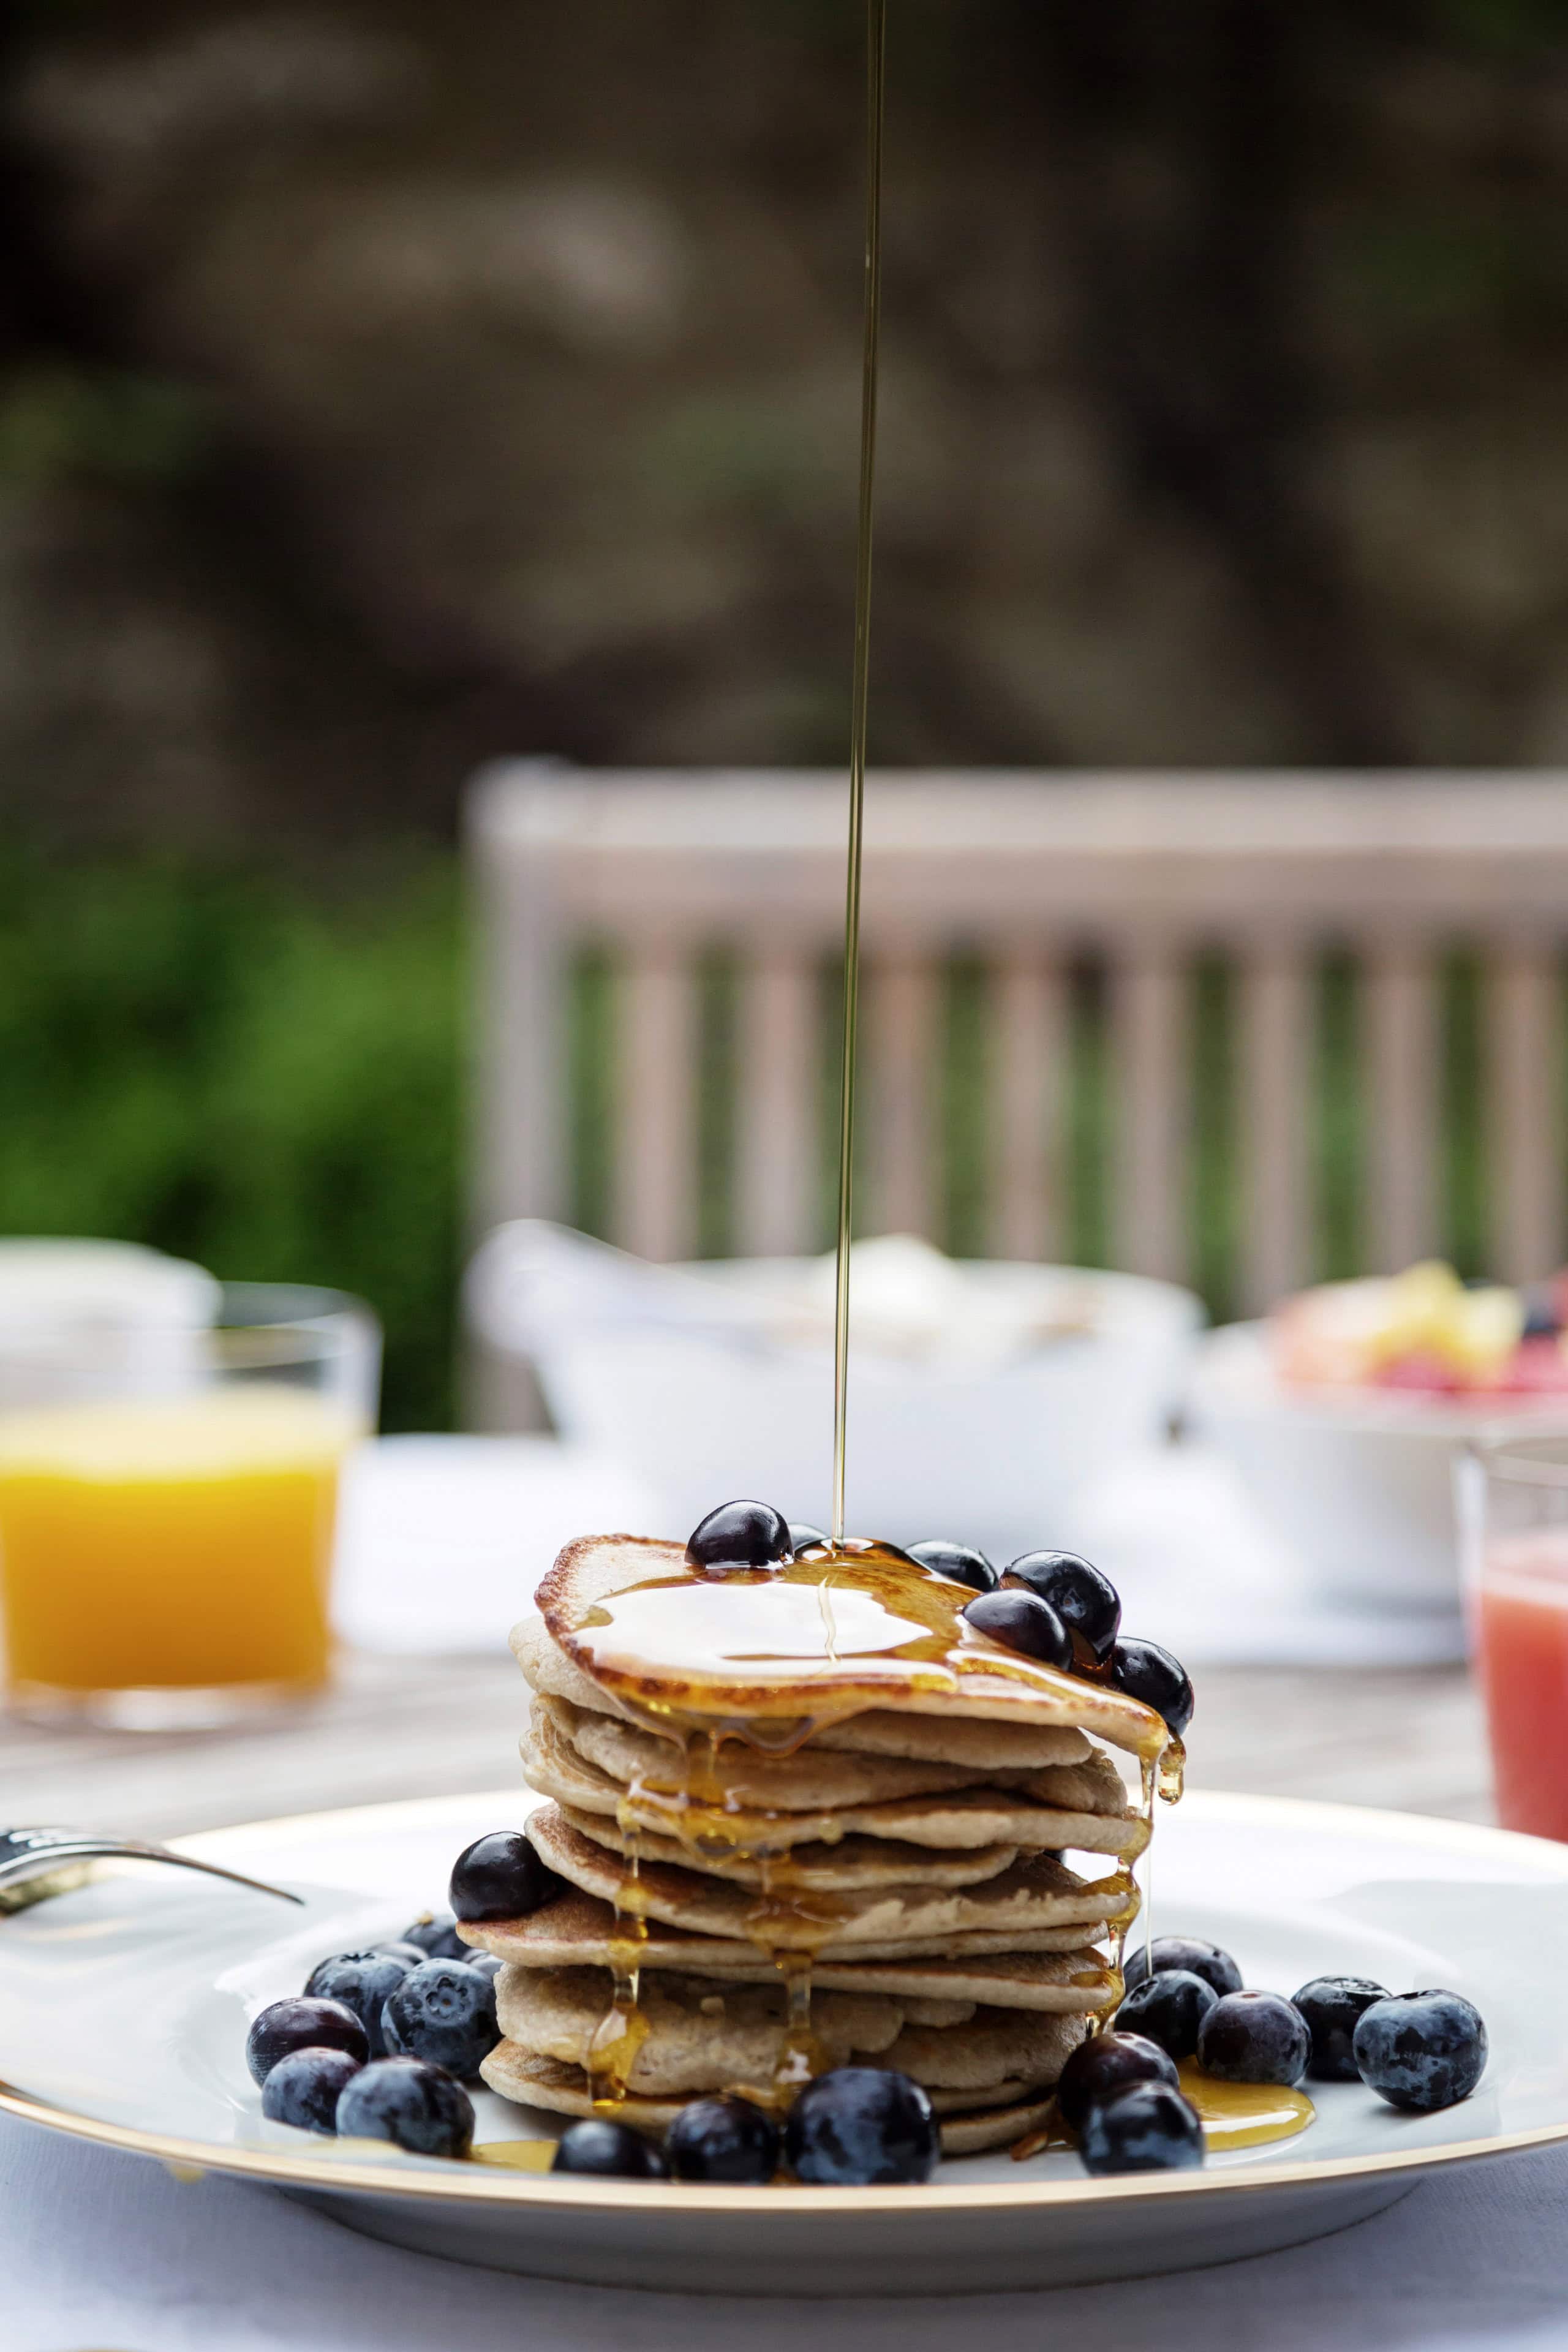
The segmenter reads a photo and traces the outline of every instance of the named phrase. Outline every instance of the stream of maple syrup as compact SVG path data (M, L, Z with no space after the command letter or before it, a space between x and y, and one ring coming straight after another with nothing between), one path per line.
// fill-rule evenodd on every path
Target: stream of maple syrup
M825 1726L870 1706L960 1692L971 1676L1016 1685L1020 1700L1057 1700L1062 1721L1075 1723L1137 1757L1142 1772L1142 1818L1151 1831L1156 1796L1173 1803L1180 1797L1184 1752L1156 1713L1115 1690L1059 1671L975 1635L962 1614L971 1593L889 1546L846 1538L845 1497L861 887L880 320L882 152L885 103L886 0L867 0L866 160L863 350L850 741L836 1255L831 1538L773 1570L706 1577L672 1545L666 1564L551 1631L585 1672L649 1728L679 1742L683 1772L674 1797L636 1781L616 1811L626 1851L610 1948L613 2003L594 2040L587 2070L595 2103L613 2108L625 2097L647 2023L637 2004L646 1934L637 1832L651 1814L699 1860L727 1853L756 1861L761 1884L745 1927L781 1975L785 1995L784 2028L773 2083L747 2093L779 2107L829 2061L811 2026L813 1958L845 1916L829 1893L805 1885L790 1853L766 1851L725 1790L717 1763L721 1742L738 1738L766 1753L787 1754ZM1105 1882L1114 1956L1093 1974L1098 2027L1121 2000L1125 1938L1141 1902L1130 1861Z
M867 0L866 228L865 232L862 385L849 770L849 812L847 866L838 1181L836 1255L834 1427L831 1534L835 1546L844 1539L850 1276L864 794L868 699L869 631L880 322L882 142L885 109L886 0Z
M882 140L885 107L886 0L867 0L867 98L863 352L850 740L836 1283L832 1532L834 1547L844 1540L850 1242L852 1211L863 818L868 716L869 625L880 320ZM772 1857L763 1870L763 1895L749 1917L748 1927L784 1976L786 2027L773 2092L781 2105L826 2061L810 2026L811 1951L780 1952L775 1933L785 1907L795 1929L815 1919L826 1942L836 1923L831 1908L814 1896L809 1914L790 1880L788 1857ZM622 2099L646 2027L638 2011L638 1950L647 1927L637 1904L636 1824L623 1819L619 1826L632 1843L617 1900L612 1952L613 2007L590 2052L590 2080L596 2105ZM710 1759L728 1728L755 1739L762 1711L752 1712L737 1689L722 1709L723 1722L679 1725L689 1777L695 1733L707 1738ZM644 1589L642 1601L622 1595L618 1633L632 1642L650 1636L671 1596L668 1584ZM742 1661L715 1659L702 1645L700 1597L687 1584L684 1606L672 1612L679 1647L664 1663L681 1672L680 1634L692 1636L712 1680ZM837 1609L831 1569L817 1577L811 1605L829 1660L836 1657ZM723 1808L698 1792L688 1777L681 1833L694 1840ZM675 1711L644 1690L640 1704L668 1720ZM805 1718L791 1746L809 1735L813 1719Z

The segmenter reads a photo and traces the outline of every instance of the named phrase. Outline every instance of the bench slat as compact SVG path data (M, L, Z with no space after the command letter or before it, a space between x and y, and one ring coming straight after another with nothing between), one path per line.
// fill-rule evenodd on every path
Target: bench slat
M615 1183L615 1231L622 1246L650 1261L689 1257L695 1248L698 1151L696 1078L698 1013L695 965L689 952L669 941L636 942L626 955L622 980L617 1046L617 1088L620 1105Z
M937 1161L934 1104L942 967L927 953L900 952L879 957L864 967L866 1066L862 1074L861 1108L868 1113L863 1160L869 1179L864 1213L856 1216L857 1230L910 1234L936 1238Z
M990 1130L991 1187L991 1244L994 1254L1005 1258L1051 1260L1066 1244L1061 1168L1070 1011L1068 976L1058 962L1027 948L994 961L989 971L995 1044L992 1070L994 1107Z
M816 1064L817 972L815 961L797 951L769 947L742 960L740 973L740 1054L737 1078L737 1246L742 1255L767 1256L804 1254L813 1247L817 1146Z
M1371 1208L1370 1254L1373 1271L1391 1273L1438 1253L1436 1165L1439 1046L1436 975L1433 956L1424 943L1401 942L1372 949L1365 962L1367 1123Z
M1169 943L1142 940L1112 960L1110 971L1111 1018L1116 1060L1117 1116L1114 1142L1117 1263L1130 1271L1173 1280L1184 1279L1187 1269L1186 1134L1191 1080L1188 1044L1190 1006L1185 971Z
M1562 1055L1560 1036L1561 982L1556 957L1534 945L1498 948L1489 959L1486 978L1486 1075L1489 1103L1489 1198L1493 1269L1501 1278L1519 1283L1539 1279L1560 1264L1563 1244Z
M1295 947L1245 951L1238 969L1240 1120L1245 1145L1242 1292L1246 1311L1259 1314L1310 1280L1311 1212L1309 1159L1312 975L1307 958Z

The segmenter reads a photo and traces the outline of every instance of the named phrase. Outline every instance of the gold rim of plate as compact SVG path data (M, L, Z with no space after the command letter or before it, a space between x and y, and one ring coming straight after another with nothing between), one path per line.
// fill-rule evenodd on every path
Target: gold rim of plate
M212 2173L294 2187L448 2202L562 2204L611 2212L679 2209L729 2214L782 2210L847 2215L908 2210L912 2200L951 2210L1139 2201L1151 2197L1204 2198L1410 2172L1523 2151L1568 2140L1568 2123L1386 2153L1289 2162L1258 2162L1227 2170L1058 2179L1020 2178L1014 2181L855 2189L773 2186L754 2189L537 2175L453 2163L449 2177L438 2172L400 2173L395 2150L377 2160L343 2161L322 2141L323 2155L241 2148L107 2123L61 2108L0 2081L0 2112L90 2143L161 2159L184 2179ZM1185 1801L1214 1820L1327 1829L1341 1821L1348 1832L1378 1833L1481 1859L1521 1851L1568 1883L1568 1846L1495 1828L1371 1808L1206 1791L1190 1793ZM517 1801L514 1788L272 1818L168 1841L174 1849L229 1860L237 1840L261 1843L293 1830L348 1829L360 1821L384 1827L457 1808Z

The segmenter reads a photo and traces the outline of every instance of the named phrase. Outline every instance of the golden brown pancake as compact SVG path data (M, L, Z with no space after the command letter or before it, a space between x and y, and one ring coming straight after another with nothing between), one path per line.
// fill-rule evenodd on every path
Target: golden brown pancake
M989 2105L982 2098L938 2090L929 2095L939 2117L943 2154L952 2157L1009 2145L1045 2124L1052 2111L1050 2097L1030 2096L1025 2084L997 2086L1005 2095ZM483 2063L480 2073L489 2086L511 2101L578 2118L604 2112L595 2103L589 2081L581 2070L539 2055L502 2039ZM629 2094L616 2107L616 2116L636 2129L661 2139L687 2101L678 2097L649 2098Z
M795 1621L809 1623L816 1609L816 1591L802 1596L790 1571L763 1577L702 1579L688 1568L682 1545L650 1538L586 1537L567 1544L540 1586L535 1599L554 1649L584 1671L584 1683L610 1693L609 1661L615 1655L619 1713L675 1708L687 1719L748 1720L754 1734L760 1726L837 1720L869 1706L907 1715L1077 1728L1142 1758L1157 1756L1168 1735L1153 1710L1110 1685L1053 1670L973 1633L961 1615L969 1593L934 1575L900 1589L919 1592L970 1668L950 1687L933 1687L934 1669L921 1661L855 1647L847 1627L856 1592L848 1575L834 1603L847 1622L831 1662L809 1661L803 1643L798 1668L785 1644L763 1655L750 1618L777 1612L783 1637ZM711 1682L701 1664L681 1651L688 1603L734 1616L748 1646L743 1663L738 1650ZM638 1588L657 1586L637 1614L637 1635L603 1623L608 1606L627 1614ZM649 1654L656 1639L671 1651L668 1664Z
M813 1985L823 1990L888 1994L908 2001L915 1998L1043 2011L1096 2012L1116 1998L1117 1981L1101 1952L1081 1945L1069 1949L931 1957L858 1957L853 1959L818 1959L813 1967ZM529 1919L506 1926L473 1924L460 1930L467 1941L529 1969L612 1968L619 1947L612 1907L573 1891ZM725 1944L656 1925L639 1948L644 1972L670 1971L724 1983L774 1983L779 1974L773 1963L753 1945Z
M517 1920L459 1924L458 1934L471 1947L531 1966L610 1963L626 1951L626 1930L618 1930L612 1903L571 1887L532 1915ZM847 1948L829 1943L816 1953L814 1970L841 1961L849 1963L1047 1957L1078 1960L1098 1927L1072 1923L1022 1931L978 1931L886 1943L869 1939ZM643 1968L667 1967L721 1977L764 1979L777 1972L766 1951L749 1935L711 1936L653 1919L637 1950ZM1086 1965L1099 1965L1098 1956L1090 1954Z
M858 1837L896 1841L948 1853L988 1847L1058 1852L1067 1849L1134 1856L1147 1843L1147 1823L1131 1809L1115 1768L1105 1766L1115 1793L1087 1766L1028 1776L1029 1790L973 1786L837 1808L761 1811L735 1801L694 1803L618 1781L585 1758L549 1715L535 1715L521 1751L531 1785L559 1801L571 1816L602 1813L623 1830L648 1832L645 1851L657 1853L663 1840L673 1839L689 1851L663 1858L692 1860L727 1876L726 1857L736 1853L757 1855ZM1062 1782L1061 1794L1094 1800L1093 1811L1068 1811L1033 1796L1035 1787L1055 1792ZM779 1759L781 1776L799 1759Z
M858 1993L815 1993L810 2030L831 2065L883 2062L932 2088L982 2093L1005 2085L1049 2084L1087 2030L1084 2017ZM733 2084L768 2084L785 2051L787 1996L783 1983L721 1987L701 1979L660 1974L644 1982L637 2000L644 2029L627 2074L627 2089L650 2096L718 2090ZM497 2011L505 2038L535 2053L588 2070L603 2033L614 1990L606 1972L588 1969L536 1970L510 1967L497 1978Z
M624 1832L611 1818L564 1805L558 1808L568 1826L612 1853L628 1860L635 1850L640 1863L692 1868L711 1878L756 1890L759 1895L855 1891L905 1885L917 1874L926 1886L975 1885L994 1877L1018 1859L1016 1846L996 1846L930 1853L891 1840L852 1836L834 1843L806 1843L779 1853L750 1855L745 1849L709 1852L643 1830Z
M1125 1912L1129 1902L1125 1880L1084 1881L1049 1855L1030 1855L973 1888L941 1889L912 1883L858 1892L803 1895L797 1907L780 1899L759 1916L759 1904L748 1892L688 1867L653 1861L639 1869L637 1899L644 1916L723 1938L764 1940L778 1949L853 1954L858 1944L896 1945L981 1932L1008 1938L995 1948L1026 1948L1016 1939L1030 1928L1079 1927L1096 1933ZM529 1837L551 1868L584 1891L614 1905L626 1882L619 1859L568 1824L558 1807L546 1804L529 1816Z

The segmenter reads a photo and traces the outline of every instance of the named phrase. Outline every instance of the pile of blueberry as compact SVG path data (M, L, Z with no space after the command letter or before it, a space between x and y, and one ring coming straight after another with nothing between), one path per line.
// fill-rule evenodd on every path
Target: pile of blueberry
M1306 2076L1321 2081L1361 2081L1395 2107L1420 2113L1441 2109L1466 2098L1480 2079L1489 2052L1486 2028L1474 2005L1456 1993L1433 1989L1396 1996L1370 1979L1350 1977L1314 1978L1289 2000L1268 1991L1246 1990L1232 1956L1199 1939L1168 1936L1132 1956L1126 1971L1127 1990L1111 2030L1081 2045L1066 2063L1058 2089L1058 2109L1091 2175L1194 2168L1205 2160L1199 2116L1179 2088L1176 2061L1194 2060L1201 2072L1226 2083L1295 2086Z
M499 2039L493 1983L500 1962L463 1944L455 1922L526 1916L562 1888L522 1832L495 1832L468 1846L455 1864L448 1891L454 1913L424 1916L386 1945L324 1958L311 1972L300 1995L279 2000L258 2013L249 2031L246 2055L268 2118L322 2134L378 2138L424 2156L465 2157L472 2145L475 2112L464 2086Z
M976 1631L1024 1655L1119 1688L1156 1711L1177 1738L1184 1734L1194 1714L1194 1688L1184 1668L1169 1652L1151 1642L1121 1635L1121 1599L1108 1579L1089 1562L1067 1551L1039 1550L1026 1552L999 1572L981 1550L950 1539L936 1538L887 1549L975 1591L962 1614ZM780 1567L829 1540L819 1529L787 1520L773 1507L743 1498L722 1505L701 1520L685 1548L688 1563L710 1576Z
M781 2125L742 2096L730 2094L692 2100L683 2106L667 2134L662 2153L628 2126L599 2117L572 2125L559 2141L552 2169L559 2173L759 2186L770 2182L784 2164L802 2184L837 2187L918 2184L930 2179L940 2158L940 2130L929 2096L921 2085L902 2074L873 2067L847 2065L824 2073L802 2089Z

